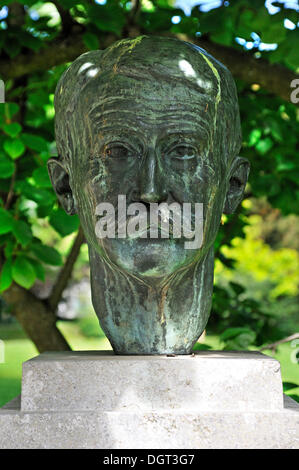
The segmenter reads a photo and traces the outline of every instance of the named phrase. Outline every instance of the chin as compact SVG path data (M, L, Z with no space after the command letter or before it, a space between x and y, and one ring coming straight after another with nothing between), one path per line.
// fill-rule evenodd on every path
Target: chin
M164 239L140 239L105 239L103 246L108 257L113 264L118 266L123 270L135 276L147 279L156 278L158 279L167 277L183 267L188 266L198 260L198 250L184 249L184 240Z

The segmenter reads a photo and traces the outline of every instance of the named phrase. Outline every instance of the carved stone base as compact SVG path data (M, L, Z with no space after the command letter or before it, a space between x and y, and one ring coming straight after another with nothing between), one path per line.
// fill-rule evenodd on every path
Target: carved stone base
M164 356L118 356L106 351L85 352L45 353L23 364L22 395L0 410L0 448L49 448L154 449L247 448L299 448L299 405L288 397L283 397L279 362L257 352L229 352L203 351L194 355L170 357Z

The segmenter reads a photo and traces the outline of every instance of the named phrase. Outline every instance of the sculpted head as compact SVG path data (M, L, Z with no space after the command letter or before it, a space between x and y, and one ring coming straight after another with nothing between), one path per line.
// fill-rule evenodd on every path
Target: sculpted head
M123 40L103 51L94 51L81 55L65 73L58 84L55 97L57 146L60 158L49 163L50 173L59 198L68 213L78 213L89 244L102 255L121 268L140 276L165 276L180 267L199 259L213 243L219 227L221 214L233 211L241 199L247 177L248 164L237 156L241 145L241 136L238 106L234 82L229 71L204 51L194 45L173 39L141 37L134 40ZM94 231L97 222L96 207L101 201L109 202L117 209L118 195L125 195L127 207L131 202L152 203L202 203L204 215L204 236L200 250L184 249L184 239L107 238L99 239Z
M241 134L237 96L234 81L229 71L205 51L194 45L175 39L144 36L133 40L121 40L103 51L91 51L77 58L62 76L57 86L55 97L56 122L55 127L59 158L49 160L49 171L54 188L62 205L69 214L78 213L89 246L92 272L96 276L99 259L111 267L150 283L169 278L178 271L191 268L202 261L212 248L220 223L222 213L232 213L241 200L248 175L248 162L238 156L241 145ZM98 238L95 230L99 217L95 208L102 202L111 203L117 210L119 194L126 196L126 207L133 202L149 207L151 203L190 203L193 212L195 203L203 203L203 237L201 246L195 249L185 249L185 238L153 239L148 237ZM192 221L194 229L194 212Z

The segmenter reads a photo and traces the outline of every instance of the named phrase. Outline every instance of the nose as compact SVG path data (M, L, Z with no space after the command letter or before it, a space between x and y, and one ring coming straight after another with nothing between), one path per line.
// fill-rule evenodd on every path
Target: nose
M165 184L165 176L163 173L163 168L161 168L161 164L158 160L157 155L155 149L151 149L148 154L144 163L141 173L140 177L139 190L139 200L146 203L161 202L166 201L168 194Z

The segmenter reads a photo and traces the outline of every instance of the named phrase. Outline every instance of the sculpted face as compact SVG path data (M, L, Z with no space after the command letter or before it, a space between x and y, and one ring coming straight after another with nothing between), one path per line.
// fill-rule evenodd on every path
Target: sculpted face
M209 58L184 43L180 43L181 53L174 47L179 41L156 40L158 52L153 52L152 42L145 38L139 42L130 42L124 52L121 47L116 47L94 59L94 52L81 56L76 71L77 78L86 81L78 94L69 126L72 144L69 172L70 183L74 204L82 222L89 243L102 255L121 268L138 276L151 277L167 276L179 268L202 258L215 239L224 205L229 181L229 159L226 136L221 135L224 126L220 119L228 120L229 116L223 115L218 107L221 99L221 81L218 71ZM139 202L146 205L152 203L191 203L194 217L194 203L202 203L204 214L204 234L202 247L198 250L184 248L185 238L156 239L146 238L97 238L95 228L97 221L96 206L103 201L110 203L116 208L119 194L126 196L126 203ZM143 42L151 51L150 61L144 58ZM149 67L156 62L156 72ZM240 137L236 129L235 136L237 141ZM68 112L64 109L64 114L67 120ZM160 63L164 53L164 63ZM59 88L64 92L64 84ZM58 85L58 99L60 94Z
M217 61L196 46L173 39L140 37L135 40L122 40L104 51L94 51L80 56L62 77L57 87L55 99L57 144L60 158L49 160L49 171L53 184L61 203L68 213L78 213L89 245L92 275L94 304L100 302L95 293L101 264L116 272L121 272L155 286L165 286L175 273L200 266L213 250L213 245L223 212L232 212L241 200L248 175L248 163L238 156L241 140L239 117L235 86L229 72ZM181 209L184 203L191 203L192 229L198 230L194 211L195 203L203 203L203 238L201 247L186 250L186 238L150 238L150 226L142 236L121 238L98 238L95 230L100 218L97 208L102 201L111 204L116 210L116 222L131 203L143 203L148 211L151 203L177 203ZM118 209L118 195L126 196L126 206ZM105 326L108 338L111 327ZM210 286L208 297L213 292Z
M161 90L150 93L149 84L145 83L138 89L134 88L134 97L130 92L134 86L134 82L131 78L122 90L126 99L113 99L113 89L106 88L105 100L101 94L94 96L94 85L87 86L80 97L80 103L84 103L85 111L86 127L91 130L92 139L81 150L80 166L75 170L85 178L78 185L74 184L74 194L79 215L83 225L87 230L88 241L113 263L129 272L142 277L156 277L168 275L185 264L189 264L200 258L213 241L219 222L215 223L221 216L226 188L225 180L221 176L221 168L217 163L220 155L215 159L211 154L209 135L213 127L213 112L201 115L194 112L194 106L180 100L174 93L173 85L163 84L165 88L161 99ZM98 239L95 232L96 218L96 207L103 201L110 203L117 209L119 194L125 195L127 206L133 202L143 203L147 208L150 203L179 203L181 208L183 203L203 203L204 215L206 222L204 241L202 249L188 249L184 247L185 238L163 238L151 239L148 229L147 238L112 238ZM196 108L197 113L200 107L204 113L205 102L199 101ZM141 96L145 92L151 99L146 99ZM220 154L218 148L212 152ZM115 80L114 86L118 86L118 80Z

